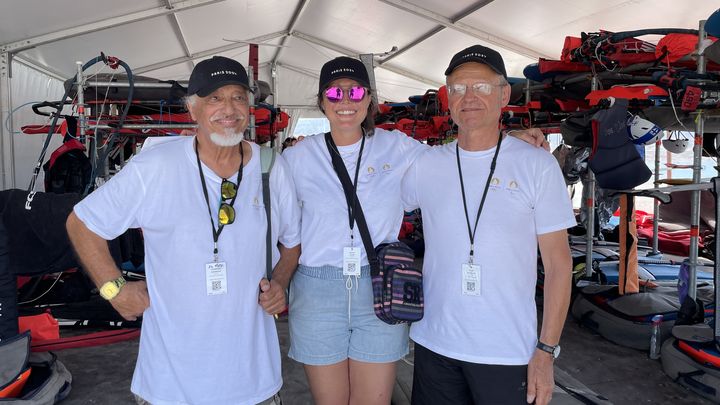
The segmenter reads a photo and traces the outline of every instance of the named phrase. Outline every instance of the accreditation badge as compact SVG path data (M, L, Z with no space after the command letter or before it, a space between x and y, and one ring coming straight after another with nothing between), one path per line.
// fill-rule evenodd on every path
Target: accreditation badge
M226 262L213 262L206 264L206 288L208 296L226 294L227 292L227 281Z
M361 249L358 247L344 247L343 252L343 276L361 276Z
M481 296L481 269L479 265L469 263L465 263L461 265L462 271L462 294L470 296Z

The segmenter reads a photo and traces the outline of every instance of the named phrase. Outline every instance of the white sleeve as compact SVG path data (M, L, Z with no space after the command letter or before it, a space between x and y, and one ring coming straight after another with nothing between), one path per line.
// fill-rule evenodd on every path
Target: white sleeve
M278 241L286 247L294 247L300 243L300 211L296 195L295 186L286 161L280 154L277 154L275 160L270 176L270 187L272 210L272 222L277 228Z
M140 227L139 212L146 193L146 187L136 165L132 158L129 163L106 183L90 194L74 207L74 211L77 216L92 232L107 240L111 240L124 233L127 229Z
M413 164L418 157L429 150L430 150L430 146L427 145L408 136L399 130L396 130L392 132L402 135L403 139L401 142L404 156L405 156L410 166Z
M537 184L537 197L535 203L535 212L536 234L543 234L569 228L576 225L576 221L573 213L571 200L568 193L566 185L559 167L556 161L553 158L550 163L545 165Z
M403 176L401 188L401 198L404 210L409 211L419 208L417 173L419 164L418 159L415 159Z

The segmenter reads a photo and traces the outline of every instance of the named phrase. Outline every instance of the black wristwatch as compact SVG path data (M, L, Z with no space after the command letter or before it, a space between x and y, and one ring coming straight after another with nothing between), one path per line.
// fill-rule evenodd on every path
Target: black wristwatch
M536 346L537 348L550 354L553 356L553 359L557 359L559 357L560 353L561 350L560 345L553 346L545 344L539 341L538 341Z

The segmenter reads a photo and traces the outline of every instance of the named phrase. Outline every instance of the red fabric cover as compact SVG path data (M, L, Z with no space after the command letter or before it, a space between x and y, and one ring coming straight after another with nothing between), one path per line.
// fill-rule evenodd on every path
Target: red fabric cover
M21 127L21 131L25 134L47 134L50 128L50 124L38 125L27 125ZM67 123L64 119L58 128L56 126L55 134L65 135L67 128Z
M380 124L376 125L376 127L390 131L394 130L397 128L395 123L382 123L384 124Z
M446 85L444 85L439 88L437 93L438 101L440 105L440 108L441 112L449 112L449 94L448 96Z
M31 342L36 343L59 338L59 325L57 320L49 313L42 313L42 314L27 316L22 316L18 317L18 325L20 333L30 330L31 334Z
M451 117L448 114L443 116L435 116L431 117L431 121L434 128L440 135L450 130L451 128L449 121Z
M32 369L29 366L26 370L21 373L16 380L4 387L0 387L0 398L18 398L22 391L29 378Z
M607 55L607 59L617 62L622 67L624 67L640 63L649 63L653 62L657 59L654 53L646 52L641 53L612 53Z
M407 119L408 118L402 118L396 124L396 128L407 135L418 140L423 140L434 137L435 138L439 137L439 132L434 127L431 121ZM414 129L414 137L413 134L413 127Z
M656 58L661 58L667 51L667 55L661 61L673 63L696 51L698 40L698 36L692 34L672 33L666 35L658 41L655 52ZM708 38L714 42L718 39L716 38L708 36Z
M578 37L566 36L565 39L562 51L561 52L561 56L560 60L566 62L571 62L571 52L582 45L582 39Z
M658 248L661 252L683 256L689 256L690 236L690 230L683 230L681 231L668 232L666 231L658 231ZM653 230L651 225L650 227L638 228L637 232L639 237L645 238L648 242L652 240L653 236ZM698 242L699 248L703 248L702 237L699 237Z
M577 62L569 62L540 58L538 63L538 67L541 74L553 72L585 72L591 70L590 66L583 63Z
M38 125L27 125L21 127L21 131L25 134L47 134L50 128L50 124ZM67 128L67 123L64 119L60 125L61 126L56 126L55 134L65 135Z
M17 287L18 289L21 288L31 280L32 278L28 276L17 276Z
M82 143L75 139L70 139L65 142L52 153L50 159L49 168L53 167L57 159L64 154L73 150L78 150L85 151L85 147Z
M256 125L256 139L257 143L264 143L274 138L279 131L284 129L290 124L290 117L287 113L280 111L276 116L275 122L271 123L269 122L270 118L270 111L266 109L255 109Z
M378 110L379 114L386 114L392 111L392 107L385 104L379 104L378 106Z
M36 352L40 352L52 350L61 350L71 348L77 348L98 346L140 338L140 328L127 328L122 329L96 332L78 336L48 340L41 342L37 342L33 341L31 345L31 351Z
M401 239L408 238L406 237L414 231L414 226L413 224L409 222L403 221L401 227L398 238Z
M622 85L618 85L606 90L599 90L591 91L585 98L591 106L597 105L600 100L610 97L622 98L630 100L635 99L642 100L646 100L652 97L664 97L668 96L667 91L655 85L630 85L626 86Z

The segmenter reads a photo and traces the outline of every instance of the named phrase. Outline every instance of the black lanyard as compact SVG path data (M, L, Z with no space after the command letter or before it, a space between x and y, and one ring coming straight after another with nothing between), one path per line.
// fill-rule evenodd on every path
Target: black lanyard
M474 252L474 240L476 233L478 223L492 178L496 165L497 159L503 138L501 133L500 133L493 158L490 166L490 170L478 210L477 216L475 221L474 228L471 229L467 205L464 185L460 160L459 147L459 141L456 145L456 152L457 164L461 188L462 197L470 242L470 264L472 264Z
M203 171L201 162L199 156L197 138L195 140L195 152L202 186L205 199L207 206L211 224L214 244L213 252L215 261L218 262L218 249L217 244L220 235L225 225L219 223L216 231L211 208L209 201L209 197ZM244 153L241 141L240 146L240 154L241 158L236 182L237 186L235 195L230 202L230 206L234 206L234 203L239 193L240 185L243 175L243 169ZM220 197L222 198L222 189Z
M355 220L354 211L355 211L357 198L355 198L357 191L358 180L361 158L365 143L365 134L363 133L359 153L356 165L352 194L350 195L345 191L346 200L348 207L349 226L351 231L351 240L354 240L353 232ZM341 158L339 151L329 131L325 136L326 143L329 149L330 153L335 153Z

